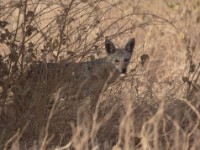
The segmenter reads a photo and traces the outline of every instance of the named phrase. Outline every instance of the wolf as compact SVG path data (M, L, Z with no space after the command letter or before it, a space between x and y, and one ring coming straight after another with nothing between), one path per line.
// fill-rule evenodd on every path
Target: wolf
M105 48L107 55L106 57L98 59L91 61L81 63L73 64L72 68L78 68L76 69L78 70L74 71L74 75L71 74L72 78L76 80L75 81L64 84L61 89L61 94L60 92L62 98L66 99L66 96L71 95L71 93L69 93L69 89L71 89L75 90L73 97L76 99L82 99L89 96L91 100L91 107L95 107L97 101L100 94L101 93L105 91L109 84L113 83L121 74L126 74L128 66L132 57L133 51L135 44L135 40L136 39L132 38L127 43L124 48L116 48L112 41L107 39L105 41Z
M80 101L88 96L90 99L90 103L92 108L94 108L97 102L100 93L104 92L108 86L110 84L116 81L117 78L122 74L126 74L128 65L129 65L133 52L135 45L135 39L131 38L127 43L124 48L116 48L112 41L108 39L105 40L105 49L108 56L90 61L75 63L68 63L64 62L60 63L39 63L34 65L27 71L17 87L13 90L15 94L15 101L19 108L21 105L23 109L28 110L35 105L42 102L41 106L49 105L49 100L54 92L56 94L59 88L59 99L66 100L72 99ZM27 105L27 101L32 104Z

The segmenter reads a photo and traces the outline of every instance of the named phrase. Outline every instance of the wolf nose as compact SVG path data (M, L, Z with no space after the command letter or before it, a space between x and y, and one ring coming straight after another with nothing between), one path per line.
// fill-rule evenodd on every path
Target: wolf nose
M122 73L125 74L127 70L128 69L122 69Z

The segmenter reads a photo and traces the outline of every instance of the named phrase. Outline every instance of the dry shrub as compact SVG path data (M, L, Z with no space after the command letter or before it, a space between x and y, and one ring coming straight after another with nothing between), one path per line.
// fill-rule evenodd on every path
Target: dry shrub
M107 0L101 1L97 0L91 1L83 0L61 1L20 0L0 3L0 100L0 149L85 149L111 149L115 150L130 149L199 149L199 111L200 83L199 78L200 74L199 47L200 32L199 25L199 14L200 1L189 1L173 0L167 2L162 0L152 1L113 1ZM135 36L137 45L128 73L109 86L106 92L100 94L96 108L90 109L89 97L75 101L67 94L65 100L59 100L60 92L52 94L55 89L59 89L55 84L65 82L58 70L47 73L43 67L39 72L34 72L29 76L29 70L37 64L82 62L104 56L102 44L105 38L115 39L118 47L129 38Z

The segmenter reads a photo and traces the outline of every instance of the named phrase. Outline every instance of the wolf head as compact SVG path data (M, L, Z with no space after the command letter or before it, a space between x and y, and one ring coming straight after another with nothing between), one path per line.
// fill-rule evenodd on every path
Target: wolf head
M135 44L135 39L133 38L129 40L127 44L126 44L124 48L116 48L113 43L113 42L107 39L105 41L105 48L108 55L107 60L110 63L115 67L115 69L121 73L125 74L127 72L127 68L130 62L131 57L133 53L133 51Z

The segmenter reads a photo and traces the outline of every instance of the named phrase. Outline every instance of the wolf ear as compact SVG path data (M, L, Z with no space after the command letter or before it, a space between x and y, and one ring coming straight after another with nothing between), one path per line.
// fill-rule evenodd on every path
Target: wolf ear
M135 44L135 38L133 38L129 40L125 47L125 49L127 52L132 54L133 52L133 51Z
M113 42L107 39L105 41L105 48L107 53L110 54L115 52L116 50L115 46L114 46Z

